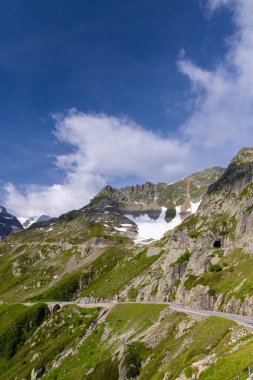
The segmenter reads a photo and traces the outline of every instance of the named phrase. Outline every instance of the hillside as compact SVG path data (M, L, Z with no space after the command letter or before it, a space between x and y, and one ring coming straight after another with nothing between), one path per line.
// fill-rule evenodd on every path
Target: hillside
M240 326L226 318L191 315L182 311L174 311L165 303L172 300L197 309L216 310L253 316L252 238L253 208L253 148L247 148L240 151L225 171L219 168L208 169L169 185L151 183L118 189L107 186L82 209L71 211L57 218L35 223L26 230L16 232L5 238L0 245L0 310L0 341L4 347L0 353L0 379L74 379L166 379L170 380L203 379L223 380L252 364L252 328ZM168 227L178 213L181 223L169 231L160 240L138 241L140 218L145 217L152 226L164 215ZM50 300L54 303L62 301L75 301L50 314L47 304ZM108 307L99 307L97 301L107 301ZM21 336L11 332L20 325ZM87 308L89 302L97 307ZM33 306L25 306L20 303L29 303Z
M165 251L161 259L149 269L149 273L144 273L130 285L135 289L137 299L161 299L176 300L190 306L208 309L214 309L249 315L253 315L252 302L253 281L251 268L253 248L252 241L252 185L253 149L243 149L232 161L225 172L217 182L210 186L196 214L188 218L179 226L165 237L159 244Z
M172 185L155 185L149 184L117 190L107 187L100 193L84 208L64 214L57 219L53 219L32 224L30 228L10 236L0 245L0 299L8 302L19 301L34 297L55 297L55 292L61 294L64 287L64 297L71 298L79 296L86 297L106 298L115 297L132 280L161 256L162 249L145 248L141 245L133 244L138 234L138 225L128 217L130 213L138 212L141 216L152 212L151 222L155 222L155 218L161 214L161 207L170 204L174 198L173 207L200 200L213 178L218 178L223 170L215 167L193 175ZM104 284L105 279L110 277L110 283ZM164 220L167 229L170 225ZM147 223L154 229L154 224ZM136 203L138 198L140 203Z
M69 305L51 314L44 304L31 307L18 305L14 307L8 305L0 306L0 342L4 343L12 338L12 332L26 325L26 321L33 318L29 328L22 330L23 334L18 336L11 346L0 344L0 379L6 380L21 379L79 379L98 380L137 379L180 379L223 380L245 369L252 357L253 337L246 329L226 319L215 317L201 319L190 317L185 314L172 311L165 305L152 305L126 304L114 306L112 309L84 308L74 305ZM12 323L7 324L8 317L12 317Z

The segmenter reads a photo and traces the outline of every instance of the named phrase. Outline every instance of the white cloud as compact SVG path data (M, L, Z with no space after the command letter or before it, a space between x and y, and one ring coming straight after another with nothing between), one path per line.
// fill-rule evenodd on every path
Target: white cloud
M226 55L218 65L211 71L204 70L185 58L180 59L178 64L182 73L188 76L191 82L193 91L196 97L196 107L190 118L184 124L181 129L186 138L192 146L195 158L202 157L202 162L210 163L210 158L215 162L217 157L220 162L226 162L228 158L235 154L240 147L252 145L253 129L253 35L253 0L210 0L208 3L211 10L213 11L224 5L230 6L236 27L236 32L228 41L228 50Z
M184 50L180 54L178 66L182 73L188 77L191 83L195 106L191 116L180 128L179 139L174 139L169 137L165 138L146 130L129 119L99 114L86 114L73 110L66 114L56 116L56 136L58 140L69 144L72 152L57 157L56 166L66 172L64 183L41 187L30 186L20 190L9 184L5 185L6 195L4 204L18 215L27 216L44 213L55 215L84 205L104 184L121 177L136 176L142 181L169 181L197 169L225 163L243 146L252 145L253 117L253 0L208 0L207 4L211 13L226 5L231 9L237 32L227 41L227 55L210 71L199 67L186 58Z
M5 185L5 201L4 203L16 216L21 217L38 216L44 214L52 216L57 216L62 213L84 206L89 201L90 197L96 193L98 189L105 185L104 179L98 176L95 176L91 174L79 176L78 174L71 173L67 173L66 178L63 184L55 184L51 186L27 186L21 189L17 189L13 184L9 183Z
M214 11L222 6L226 6L231 5L237 1L238 0L208 0L208 5L209 9L213 12Z
M112 117L104 115L89 115L75 111L71 111L67 116L57 117L56 134L59 140L70 143L74 147L74 151L70 156L69 154L58 157L57 162L59 167L81 173L95 173L104 177L109 178L132 175L145 179L156 180L160 178L166 178L170 175L183 170L184 166L184 161L187 156L188 151L188 147L179 140L161 137L144 129L132 121L127 119Z
M82 207L94 196L99 189L109 181L120 177L135 176L144 181L148 180L157 181L185 171L185 163L189 154L189 147L184 143L174 139L165 139L144 129L129 119L111 117L103 114L93 115L85 114L72 109L68 114L55 116L56 124L55 135L59 141L69 144L72 149L71 153L58 156L56 162L57 167L65 171L66 175L64 183L41 187L29 186L21 191L17 190L12 184L5 185L6 195L5 204L19 216L39 215L43 213L51 215L58 215L69 210Z

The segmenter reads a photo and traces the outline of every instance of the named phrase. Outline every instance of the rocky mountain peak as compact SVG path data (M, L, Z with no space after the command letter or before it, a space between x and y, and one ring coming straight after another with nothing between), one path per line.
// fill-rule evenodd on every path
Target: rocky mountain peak
M116 189L109 185L106 185L101 191L100 193L105 194L110 194L114 193Z
M118 203L124 209L128 211L133 209L144 210L152 208L159 209L162 207L175 207L183 204L186 200L196 202L200 200L207 190L208 186L216 181L224 173L225 169L218 167L213 167L200 171L180 180L170 184L162 183L154 184L148 181L143 184L138 184L134 186L128 186L118 189L108 185L103 188L95 197L92 201L97 203L101 198L106 197Z
M253 163L253 148L242 148L234 158L233 158L231 162L234 163L238 164L242 164Z
M16 230L23 229L23 228L21 224L16 217L11 214L7 212L6 208L2 206L0 206L0 240L7 236L11 233Z
M7 211L5 207L1 206L0 207L0 213L6 213L6 211Z
M239 152L231 161L228 167L220 178L208 188L208 193L215 192L219 190L229 190L232 186L235 192L242 191L248 184L252 182L253 178L253 148L242 148Z

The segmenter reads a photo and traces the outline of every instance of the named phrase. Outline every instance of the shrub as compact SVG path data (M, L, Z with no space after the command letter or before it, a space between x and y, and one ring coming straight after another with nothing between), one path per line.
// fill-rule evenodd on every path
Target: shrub
M191 378L193 374L193 370L192 367L187 367L184 372L186 378Z
M184 372L186 378L187 378L191 379L194 374L198 372L197 369L198 368L188 367L187 367Z
M211 296L215 296L216 294L216 290L212 288L208 290L208 295Z
M129 290L128 295L128 297L130 301L136 301L136 299L138 295L138 289L137 289L133 287Z
M168 221L174 219L176 215L176 210L173 202L170 202L168 205L168 207L166 211L165 218Z
M222 267L218 264L211 264L210 267L210 271L213 272L218 272L222 271Z
M127 369L126 373L126 377L129 379L135 378L136 377L140 375L141 361L141 360L140 356L135 353L130 352L130 353L127 354L125 359L125 363L124 363Z
M189 276L185 282L184 284L185 290L186 288L189 292L195 285L196 287L197 281L197 277L193 275L189 275Z
M190 237L192 238L196 238L202 233L197 230L192 230L189 234Z
M87 375L85 377L86 380L93 380L104 379L117 380L119 376L118 365L117 361L111 361L111 359L107 359L107 360L100 362L95 366L94 371Z
M171 264L171 266L175 266L179 264L182 264L189 261L191 255L189 251L187 250L186 250L183 255L180 256L175 262Z

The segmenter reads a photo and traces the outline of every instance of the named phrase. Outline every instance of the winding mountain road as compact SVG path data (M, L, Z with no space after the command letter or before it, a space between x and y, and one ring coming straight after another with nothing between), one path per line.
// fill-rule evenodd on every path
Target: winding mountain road
M221 312L215 311L204 310L191 308L177 303L168 303L171 308L171 309L183 312L189 314L191 314L203 316L215 316L225 318L232 320L241 325L243 325L249 327L253 329L253 317L244 316L240 315Z
M173 310L174 310L188 314L193 315L205 317L211 316L215 316L229 319L234 321L239 324L249 328L253 329L253 317L244 316L240 315L221 312L215 311L204 310L191 308L178 303L170 302L115 302L93 303L84 303L79 301L67 302L60 302L54 301L56 302L46 302L50 308L57 304L61 306L61 307L66 305L73 304L77 305L80 307L102 307L106 309L110 309L119 304L152 304L165 305L169 306ZM27 306L31 305L31 303L26 303Z

